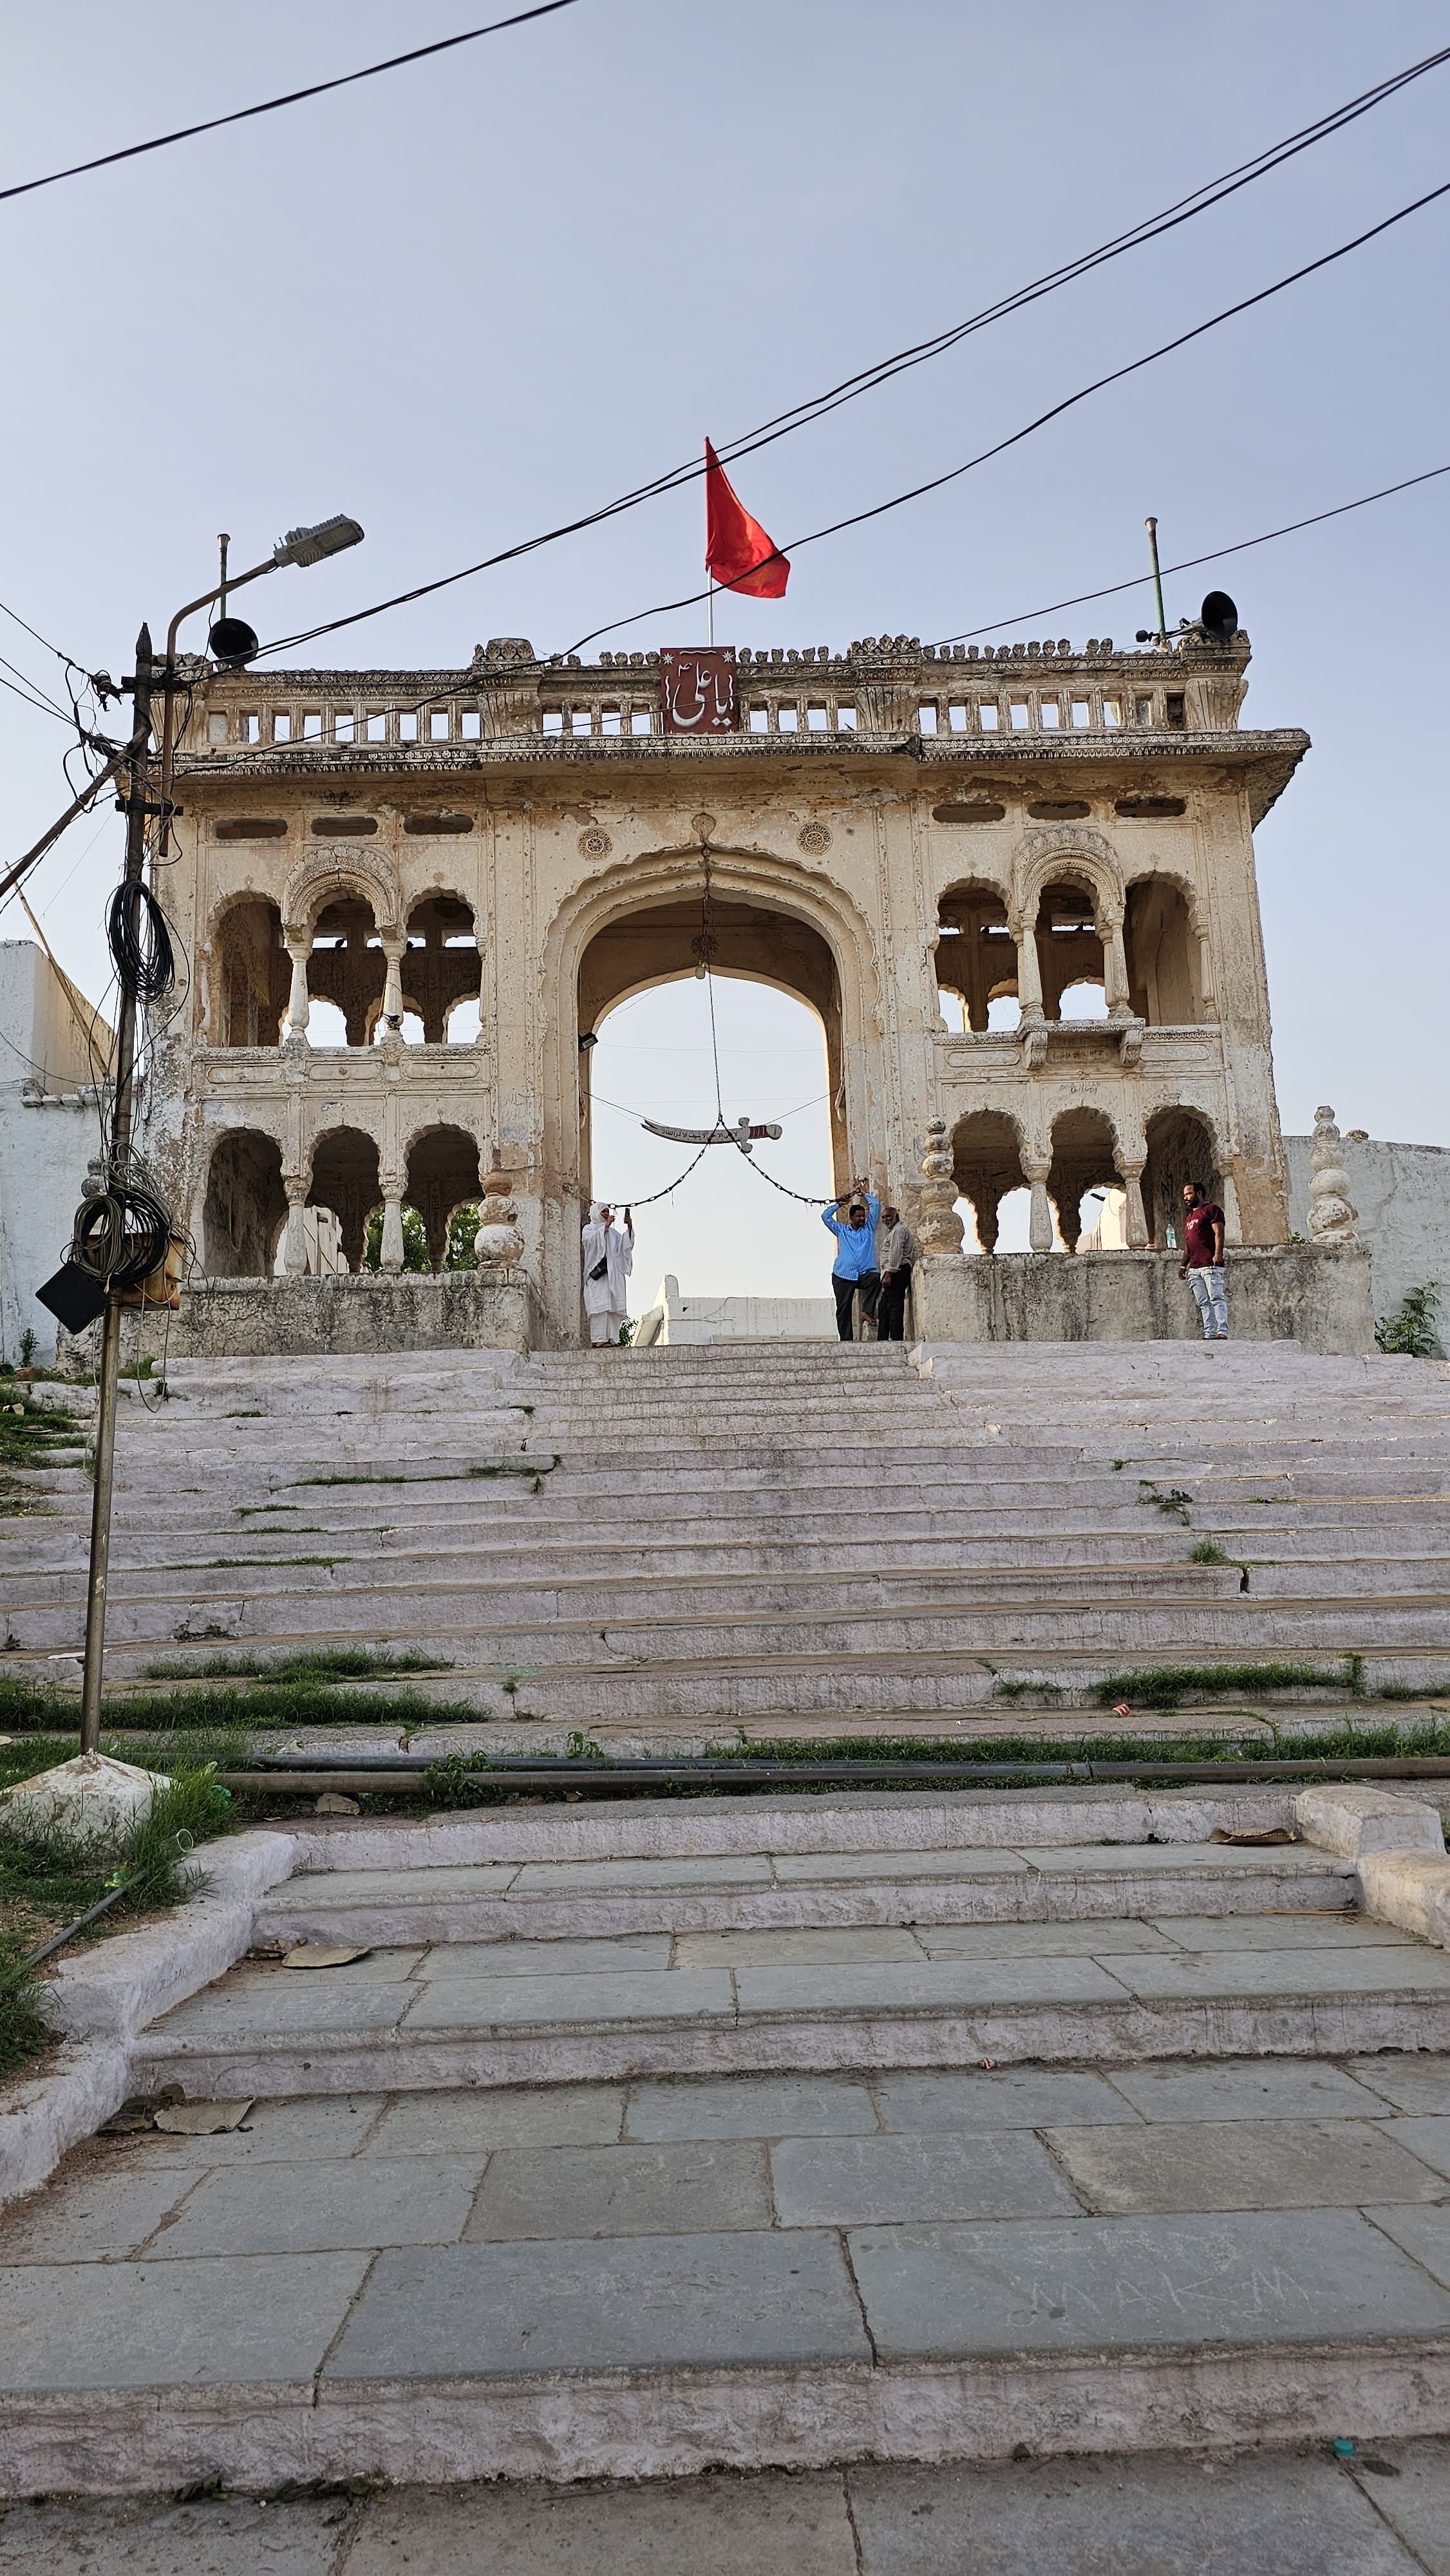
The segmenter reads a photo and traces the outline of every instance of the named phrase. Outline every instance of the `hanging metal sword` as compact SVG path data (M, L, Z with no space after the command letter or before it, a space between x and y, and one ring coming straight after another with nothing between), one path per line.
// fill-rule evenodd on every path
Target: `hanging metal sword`
M647 1131L670 1140L702 1147L729 1143L748 1156L754 1140L781 1138L783 1128L777 1123L753 1124L743 1115L733 1127L719 1121L709 1130L687 1128L644 1120L640 1122Z

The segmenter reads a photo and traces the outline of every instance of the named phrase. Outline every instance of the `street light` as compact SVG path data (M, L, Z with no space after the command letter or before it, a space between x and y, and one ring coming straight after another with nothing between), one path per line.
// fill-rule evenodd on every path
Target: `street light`
M177 635L183 620L235 589L286 565L310 566L363 541L364 530L355 519L339 514L313 527L292 529L264 562L228 582L224 563L220 584L178 610L168 628L165 660L158 680L147 625L137 638L135 670L130 685L135 720L128 764L127 833L123 882L140 884L145 866L145 830L148 811L160 815L158 858L164 858L170 835L175 747L174 705L181 687L176 670ZM81 1752L90 1755L99 1751L103 1660L121 1330L121 1306L108 1281L100 1362L81 1718ZM115 1093L106 1177L113 1185L124 1182L130 1153L136 1029L136 995L122 979L118 1012ZM159 795L147 803L152 691L158 684L164 695ZM227 648L243 639L224 638L222 663L241 664Z

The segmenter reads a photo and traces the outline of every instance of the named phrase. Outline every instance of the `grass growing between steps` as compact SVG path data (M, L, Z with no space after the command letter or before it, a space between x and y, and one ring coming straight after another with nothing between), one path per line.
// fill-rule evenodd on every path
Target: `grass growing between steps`
M168 1773L169 1786L157 1795L148 1814L102 1842L79 1840L54 1826L8 1823L0 1802L0 2079L16 2072L40 2056L52 2041L44 1977L24 1965L36 1948L108 1895L115 1897L105 1914L74 1937L80 1948L186 1901L204 1882L189 1857L196 1845L234 1829L237 1804L215 1776L222 1762L233 1762L241 1749L234 1738L155 1742L147 1748L147 1767ZM66 1760L75 1752L75 1738L29 1735L19 1742L0 1745L0 1791Z
M325 1678L270 1681L258 1680L232 1687L202 1682L104 1699L101 1723L108 1733L152 1735L158 1730L213 1729L234 1733L345 1725L349 1731L375 1724L398 1733L457 1722L486 1723L486 1714L465 1702L438 1703L413 1690L348 1690L345 1695ZM0 1682L0 1725L44 1734L68 1729L67 1751L74 1752L79 1721L79 1697L20 1682Z
M1009 1736L937 1739L853 1736L834 1739L771 1739L712 1748L711 1760L757 1762L776 1758L786 1765L838 1760L979 1763L986 1765L1106 1761L1135 1763L1147 1770L1161 1763L1236 1763L1257 1757L1312 1761L1359 1758L1388 1759L1450 1755L1450 1720L1434 1719L1417 1725L1348 1723L1274 1734L1271 1745L1264 1742L1261 1722L1252 1723L1238 1738L1192 1732L1146 1740L1139 1735L1087 1731L1073 1737Z
M1140 1709L1174 1710L1193 1698L1220 1698L1225 1692L1261 1695L1287 1691L1330 1690L1358 1698L1365 1695L1363 1656L1349 1655L1330 1666L1285 1662L1166 1666L1121 1672L1093 1685L1093 1695L1101 1706L1112 1706L1123 1700ZM1379 1696L1415 1698L1422 1694L1392 1688Z
M448 1660L416 1652L387 1655L360 1648L308 1651L269 1660L252 1655L214 1655L201 1664L176 1660L153 1662L146 1667L147 1680L177 1680L246 1679L276 1686L453 1670Z
M6 1469L36 1469L50 1463L57 1449L73 1451L84 1445L84 1431L70 1413L16 1404L6 1391L7 1382L0 1379L0 1518L42 1516L54 1511L50 1498L31 1491Z

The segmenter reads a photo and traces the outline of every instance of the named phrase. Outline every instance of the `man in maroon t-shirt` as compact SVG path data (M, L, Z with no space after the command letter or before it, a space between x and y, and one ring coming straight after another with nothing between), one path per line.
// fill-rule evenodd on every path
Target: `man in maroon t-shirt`
M1226 1219L1222 1206L1210 1200L1199 1184L1184 1183L1182 1194L1185 1208L1184 1249L1178 1277L1188 1278L1201 1316L1205 1342L1229 1338L1223 1263Z

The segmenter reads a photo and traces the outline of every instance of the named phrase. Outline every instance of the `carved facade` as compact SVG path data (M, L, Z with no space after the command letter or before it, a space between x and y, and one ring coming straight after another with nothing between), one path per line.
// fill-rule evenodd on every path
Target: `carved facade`
M827 1032L836 1184L869 1167L918 1216L925 1187L936 1248L960 1238L952 1193L967 1198L989 1251L1003 1192L1029 1185L1034 1249L1075 1240L1083 1190L1124 1187L1129 1247L1163 1242L1183 1178L1204 1178L1226 1205L1231 1242L1282 1244L1288 1223L1251 834L1308 747L1303 733L1239 729L1249 647L1188 632L1164 652L1029 643L966 655L898 639L739 660L740 730L699 739L662 730L657 655L538 664L525 643L494 642L461 671L197 673L176 779L178 860L159 887L194 969L187 1009L157 1044L145 1110L147 1150L189 1212L205 1271L224 1278L306 1267L304 1207L331 1207L351 1266L379 1209L384 1271L402 1264L404 1203L417 1206L439 1262L452 1209L477 1199L497 1148L517 1202L523 1264L561 1336L579 1332L579 1221L591 1189L587 1036L627 996L708 962L799 995ZM1096 1017L1073 1016L1084 985L1101 986Z

